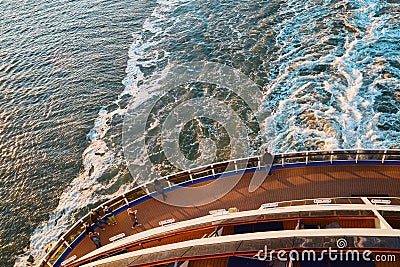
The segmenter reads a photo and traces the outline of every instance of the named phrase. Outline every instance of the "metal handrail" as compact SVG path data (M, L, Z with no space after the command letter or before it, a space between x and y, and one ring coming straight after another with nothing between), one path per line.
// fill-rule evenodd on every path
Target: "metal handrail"
M303 212L315 212L324 211L323 214L314 215L312 219L321 218L335 217L339 216L343 218L348 217L355 219L358 217L369 218L375 218L372 212L369 214L365 213L371 211L371 206L365 203L358 197L340 197L331 199L333 202L343 200L359 200L360 203L332 204L334 205L315 204L312 199L304 199L294 200L294 202L302 201L306 204L296 206L300 208L294 212L286 205L264 210L258 209L247 211L252 213L241 214L240 216L234 216L232 221L232 214L225 209L209 211L212 218L208 216L202 218L201 221L191 222L187 224L182 224L186 222L180 222L173 228L166 228L162 229L158 232L152 232L150 236L134 238L130 240L126 240L117 246L105 248L99 251L90 253L74 262L72 266L79 266L93 260L108 254L116 254L121 251L131 248L138 244L143 244L168 236L179 235L201 229L216 228L227 226L233 226L245 223L247 224L268 221L296 220L306 217ZM348 211L348 214L336 215L336 210L343 211ZM356 206L349 209L340 209L349 205ZM281 217L273 216L273 218L268 218L267 215L282 215ZM311 210L304 207L311 205L315 208ZM287 200L282 202L276 202L286 204ZM280 213L274 212L280 208ZM330 215L325 212L332 212ZM229 218L225 217L229 214ZM234 213L237 215L241 213Z
M319 151L306 151L275 154L272 168L277 167L283 167L298 164L303 164L308 165L311 163L330 162L330 165L337 161L344 162L346 161L356 163L356 164L367 159L360 160L358 156L367 155L381 156L368 161L379 161L382 165L386 162L400 162L400 150L392 149L337 149L339 150ZM182 171L159 178L159 180L166 180L170 186L174 179L187 178L182 182L174 185L190 182L211 176L207 171L211 171L213 176L234 172L242 171L248 169L260 169L262 165L261 160L261 156L252 156L248 157L225 161L197 167L187 170ZM68 247L81 235L77 232L82 228L84 222L89 220L89 214L87 214L77 222L64 234L61 237L48 253L43 258L40 266L53 266L49 261L57 262L64 252L59 255L56 255L61 246L65 245ZM124 205L128 206L136 200L147 195L151 195L154 191L150 192L147 187L153 183L153 181L149 181L137 186L125 193L109 200L101 204L97 209L106 205L111 206L118 204L119 201L124 201ZM333 157L341 155L355 156L355 158L341 159L336 159ZM127 197L141 192L143 194L129 202ZM327 158L324 160L309 160L314 156L322 156ZM75 238L69 244L66 240L75 234ZM291 162L287 160L298 158L304 160ZM228 166L233 166L235 169L226 171ZM200 174L202 175L194 179L192 178L195 174ZM249 166L249 163L258 162L255 166ZM215 172L222 167L226 168L221 172ZM393 161L388 157L396 157ZM143 193L143 186L147 192Z

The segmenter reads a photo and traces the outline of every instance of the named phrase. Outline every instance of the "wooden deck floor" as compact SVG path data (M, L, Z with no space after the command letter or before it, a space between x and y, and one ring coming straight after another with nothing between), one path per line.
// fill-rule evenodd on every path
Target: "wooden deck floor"
M204 206L192 208L185 208L170 206L155 199L148 200L136 206L139 222L143 224L143 230L158 227L158 222L172 218L178 221L186 220L207 215L210 210L237 207L240 211L260 208L260 204L271 202L311 198L334 197L347 197L357 195L368 195L375 196L379 195L400 196L400 166L370 165L351 165L339 166L333 166L303 167L275 170L256 191L249 193L248 186L253 173L245 174L232 191L220 199ZM104 231L100 230L102 245L107 244L110 237L123 232L128 236L137 233L131 227L131 223L126 212L117 215L118 225L106 227ZM87 236L70 254L67 258L76 254L78 258L95 249L95 246ZM168 197L185 197L179 189L168 193Z

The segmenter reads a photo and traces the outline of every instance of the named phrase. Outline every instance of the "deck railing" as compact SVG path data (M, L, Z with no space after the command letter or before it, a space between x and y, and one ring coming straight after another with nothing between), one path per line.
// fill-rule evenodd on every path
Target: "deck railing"
M400 150L373 150L359 149L357 150L310 151L281 154L275 154L272 169L284 168L308 165L350 164L361 164L365 163L372 164L393 164L400 165ZM254 157L243 158L220 162L183 171L163 177L159 180L165 180L169 188L177 185L190 184L210 176L216 178L223 174L242 172L248 170L255 170L263 168L261 160L261 156L252 156ZM56 243L45 256L40 263L39 267L50 266L60 266L60 260L66 256L72 248L76 246L83 238L83 223L89 221L89 214L87 214L73 225ZM146 183L136 187L125 193L105 202L95 209L100 209L107 205L117 212L126 208L135 202L145 197L148 197L155 193L152 180Z

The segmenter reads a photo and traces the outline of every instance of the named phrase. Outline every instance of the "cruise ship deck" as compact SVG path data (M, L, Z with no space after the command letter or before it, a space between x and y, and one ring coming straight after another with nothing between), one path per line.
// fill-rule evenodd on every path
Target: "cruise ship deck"
M88 216L76 223L42 262L42 266L76 266L119 254L130 253L160 248L173 244L203 239L218 234L227 238L238 231L246 235L256 232L255 228L270 227L259 223L279 224L282 230L287 230L286 235L276 237L297 236L300 225L317 225L322 228L333 222L339 224L341 229L356 229L383 230L382 233L371 232L371 237L384 235L399 238L400 218L400 199L396 198L400 193L400 151L337 151L333 152L308 152L286 155L276 155L271 174L267 174L260 161L260 156L243 161L246 166L240 166L241 161L237 160L231 170L217 171L224 163L214 165L201 171L202 175L195 176L195 172L166 177L171 187L167 195L169 200L176 198L185 199L188 190L176 189L170 184L178 181L186 186L197 186L217 180L224 184L237 175L242 177L231 191L221 198L208 204L197 207L179 207L171 206L157 200L157 192L136 191L132 194L126 194L106 203L114 208L117 214L118 225L106 226L105 230L96 229L100 234L103 247L95 251L95 245L82 231L82 222L88 220ZM133 263L136 258L105 266L148 266L152 262L167 264L177 259L165 256L154 260ZM134 230L126 211L127 207L132 207L138 211L137 216L142 225ZM249 183L254 175L261 175L267 177L260 187L253 192L249 193ZM217 258L221 264L203 266L226 266L229 257L221 255ZM254 254L254 248L244 253L229 251L230 255L243 256ZM279 217L263 214L274 213L293 214L288 216ZM243 225L252 225L252 230L240 230ZM390 251L400 250L399 239L396 244ZM235 219L231 216L236 214L242 214ZM200 253L192 258L201 259ZM386 214L381 210L390 207ZM383 209L373 209L376 204ZM385 228L395 232L385 233ZM320 233L323 237L330 233L328 229L328 233ZM89 266L104 266L97 263ZM266 238L273 238L270 233ZM231 214L228 219L223 216ZM211 260L209 256L203 260ZM193 223L185 224L188 220ZM316 211L316 215L309 214ZM350 212L356 210L360 213Z

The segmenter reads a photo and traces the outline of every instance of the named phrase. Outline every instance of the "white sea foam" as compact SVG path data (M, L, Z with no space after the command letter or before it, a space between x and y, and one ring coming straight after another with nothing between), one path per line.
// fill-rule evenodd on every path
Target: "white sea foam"
M383 72L388 66L384 63L376 64L376 68L366 69L366 62L379 62L379 58L371 58L369 52L373 55L382 52L371 50L370 46L387 35L384 28L391 17L385 14L380 16L376 15L383 6L377 1L355 1L339 1L337 5L349 4L358 7L347 12L345 16L341 14L332 14L327 21L327 25L337 20L342 22L349 34L345 35L344 49L340 53L340 46L334 48L331 53L318 56L322 51L304 53L304 48L299 47L293 48L293 41L309 38L304 30L304 24L300 21L308 21L312 25L314 19L312 14L323 14L316 6L312 7L316 11L304 13L304 7L301 2L289 1L277 12L285 18L274 28L277 36L275 43L279 50L273 64L279 66L279 74L267 84L266 99L274 101L273 105L278 107L270 118L264 123L265 135L265 140L270 140L269 147L271 151L284 152L301 149L368 148L380 148L393 146L393 138L388 139L387 132L383 132L376 127L382 120L382 114L376 113L374 109L375 98L380 95L380 90L376 88L380 77L375 78L372 84L365 85L363 81L376 77L378 72ZM330 70L335 72L334 77L326 72L316 75L303 75L304 70L311 70L319 64L323 65L330 64ZM320 39L314 38L315 43L309 42L310 46L323 44L333 37L330 33ZM330 93L329 101L316 104L321 98L322 89ZM385 63L387 53L380 61ZM377 47L377 49L386 49L389 47ZM392 87L396 79L390 82ZM394 138L399 135L392 133ZM320 114L318 110L325 111ZM314 32L314 37L319 36ZM388 82L387 76L384 83ZM336 38L342 38L339 34Z
M36 228L30 239L30 247L26 254L17 259L14 266L20 267L25 266L30 266L27 256L32 255L35 259L35 265L39 262L46 252L57 239L73 222L73 217L77 211L86 207L90 204L118 195L132 187L134 185L123 185L115 192L108 195L101 195L97 193L100 189L105 189L113 184L117 177L111 177L108 186L101 184L98 180L106 170L122 165L123 161L120 151L113 151L103 139L105 138L112 125L112 120L115 115L123 116L126 112L126 107L120 107L119 105L124 97L127 95L133 99L135 105L138 105L157 92L141 91L139 86L146 78L140 68L150 66L156 63L159 56L157 51L155 52L150 49L156 43L152 39L144 41L141 33L133 34L134 41L129 51L129 58L126 70L126 76L123 82L125 89L112 104L115 104L119 106L115 111L108 112L106 107L101 108L92 128L87 136L90 144L83 154L83 165L85 170L75 178L61 196L57 208L51 213L48 221L43 223ZM157 6L154 10L150 18L145 21L142 32L149 31L155 35L162 33L163 18L163 12L167 12L181 3L186 1L158 1ZM165 52L164 57L169 54ZM137 163L140 164L140 158Z
M295 0L288 0L276 14L284 18L270 28L275 34L276 57L269 59L278 72L276 76L271 75L265 86L265 109L275 108L272 113L263 123L263 134L270 152L286 152L314 147L325 149L365 147L381 148L398 143L399 134L385 132L378 129L377 125L383 118L383 113L373 111L375 98L380 95L378 85L389 84L400 91L399 81L393 77L374 78L374 82L366 87L364 83L366 77L385 70L385 54L379 62L369 69L365 67L371 59L359 54L359 50L368 51L368 45L377 41L383 35L399 38L399 32L394 29L384 29L389 15L373 16L379 8L379 0L359 1L340 1L335 4L337 8L350 2L360 8L350 12L347 18L328 14L326 21L326 30L334 27L333 22L342 23L349 33L344 45L327 49L327 53L319 50L320 46L330 41L332 34L322 35L314 32L312 49L305 51L304 47L294 47L292 44L305 42L309 36L300 34L309 27L313 27L317 14L325 14L330 1L325 1L323 5L314 5ZM123 163L121 151L115 151L107 145L106 138L112 126L113 117L117 115L123 116L127 110L121 105L127 97L133 97L133 107L138 106L151 97L159 93L156 88L147 92L139 85L148 79L143 69L155 67L160 78L164 76L166 70L159 66L169 61L172 51L164 51L157 44L172 36L171 31L175 24L183 23L181 18L167 15L175 8L194 1L173 1L166 0L158 2L150 17L145 22L141 32L133 34L133 43L130 49L124 82L125 88L113 103L120 107L110 112L107 107L101 108L92 130L87 134L90 144L83 154L84 171L75 178L61 196L59 204L55 211L51 213L49 220L37 228L31 238L30 253L38 260L44 255L46 244L51 244L71 225L74 214L89 204L112 196L128 189L132 185L123 185L115 192L108 195L99 195L97 190L109 187L117 178L112 176L108 185L100 184L98 180L106 170ZM318 73L310 71L319 66L328 66L326 71ZM247 35L235 29L233 31L239 38ZM160 122L156 120L149 128L156 128ZM18 261L15 266L25 266L22 261ZM139 165L143 160L138 158L134 163ZM395 55L396 51L388 51L388 55ZM210 149L211 144L201 143ZM212 23L211 15L207 23ZM334 37L341 38L341 33ZM305 21L311 23L304 25Z

